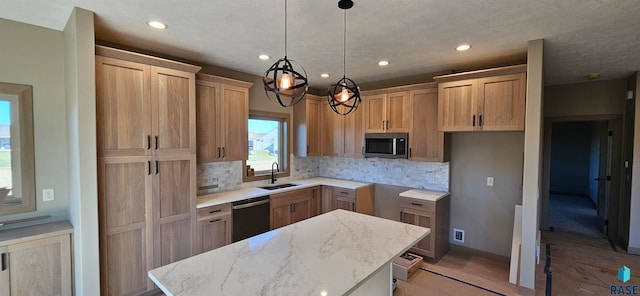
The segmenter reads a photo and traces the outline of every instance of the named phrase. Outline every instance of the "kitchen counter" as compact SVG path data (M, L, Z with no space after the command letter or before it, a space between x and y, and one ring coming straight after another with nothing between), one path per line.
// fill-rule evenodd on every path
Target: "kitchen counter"
M430 233L430 229L343 210L336 210L204 253L149 271L149 278L167 295L373 295L391 295L391 261Z
M197 201L197 208L200 208L217 205L241 200L256 197L285 192L304 188L322 185L339 187L351 189L356 189L371 185L370 183L366 183L319 177L315 178L312 178L300 180L295 180L287 183L296 184L297 186L290 187L273 190L268 190L256 187L252 188L244 188L205 195L198 196Z
M399 196L404 197L419 199L434 202L440 199L449 195L450 194L449 192L431 191L419 190L415 189L411 189L400 193Z

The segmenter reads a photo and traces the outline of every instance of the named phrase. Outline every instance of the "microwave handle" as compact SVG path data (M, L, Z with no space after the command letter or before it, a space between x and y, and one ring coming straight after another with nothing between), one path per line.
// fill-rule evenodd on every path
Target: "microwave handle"
M397 152L396 148L397 150L397 142L398 138L393 138L393 142L392 140L393 145L392 147L393 155L397 155L396 150Z

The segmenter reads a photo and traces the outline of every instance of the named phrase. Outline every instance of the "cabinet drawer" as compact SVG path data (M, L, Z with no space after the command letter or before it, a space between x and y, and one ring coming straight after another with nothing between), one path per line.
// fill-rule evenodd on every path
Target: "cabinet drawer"
M198 209L197 212L197 218L198 220L205 219L212 217L231 214L231 204L229 203L225 203L227 204L224 204L213 206Z
M347 199L355 199L356 196L355 191L354 189L350 189L337 187L334 187L334 196L335 194L336 198Z
M410 208L422 211L431 212L435 212L435 211L436 205L435 207L436 202L428 201L417 199L410 198L400 197L400 208Z

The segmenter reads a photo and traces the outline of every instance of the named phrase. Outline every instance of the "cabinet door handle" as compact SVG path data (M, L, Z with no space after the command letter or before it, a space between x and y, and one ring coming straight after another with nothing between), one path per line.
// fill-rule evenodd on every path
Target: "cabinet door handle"
M159 161L156 160L155 163L156 167L156 171L155 174L158 175L159 173Z
M381 129L384 130L384 125L385 121L383 119L382 124L382 125Z
M217 212L221 212L223 210L219 209L215 209L217 210L213 210L209 211L210 214L217 213Z
M1 271L5 271L8 267L8 253L2 253L1 256Z
M150 150L151 148L151 135L147 135L147 150Z
M221 221L221 218L217 218L219 219L210 220L209 223L213 223Z
M348 194L348 192L340 192L343 194Z
M412 154L412 148L409 148L409 158L411 158Z
M476 117L475 113L472 117L472 126L476 127L475 126Z
M217 147L217 151L216 158L220 158L221 156L221 148L219 147Z
M389 122L390 121L386 120L386 130L390 129L389 128Z
M479 116L479 122L478 126L482 126L483 124L482 113L480 113Z
M222 147L222 153L221 157L224 158L225 156L225 147Z
M308 155L309 151L309 147L307 144L306 148L306 152Z
M155 150L158 150L158 140L159 142L158 137L160 136L155 136Z
M412 201L411 205L418 206L422 206L422 204L418 203L413 203Z
M151 161L148 161L148 175L151 175Z
M364 157L365 152L365 148L363 145L361 151L362 149L362 154Z

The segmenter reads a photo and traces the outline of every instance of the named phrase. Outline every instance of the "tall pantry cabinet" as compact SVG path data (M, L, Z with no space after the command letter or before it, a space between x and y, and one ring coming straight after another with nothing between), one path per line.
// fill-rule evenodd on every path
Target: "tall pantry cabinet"
M103 295L136 295L154 289L154 285L147 277L148 270L189 257L194 253L192 244L195 240L196 197L195 74L200 67L96 45L96 98L100 243L101 289Z

